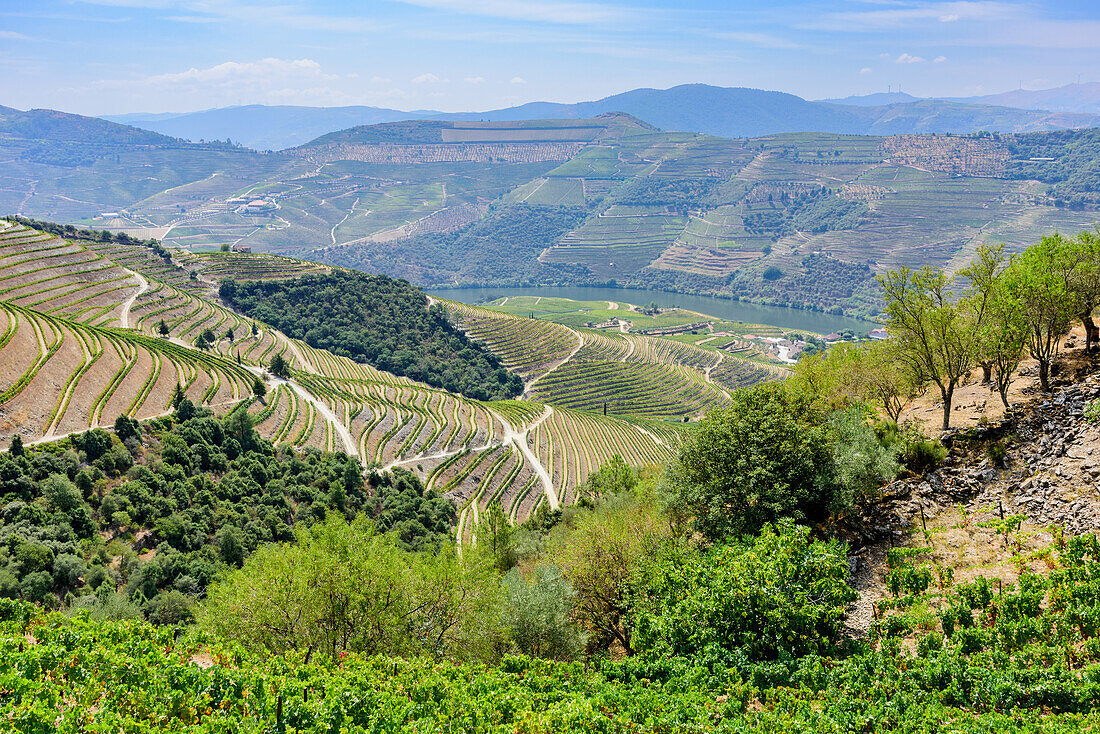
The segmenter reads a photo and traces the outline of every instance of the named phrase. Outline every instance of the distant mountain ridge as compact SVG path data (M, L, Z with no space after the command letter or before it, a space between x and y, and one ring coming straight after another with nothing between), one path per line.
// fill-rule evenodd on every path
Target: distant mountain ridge
M252 105L173 115L116 115L106 119L194 141L229 139L257 150L276 150L299 146L332 132L365 125L412 120L476 121L516 121L538 119L590 119L606 113L623 112L661 129L710 134L730 138L752 137L787 132L818 132L848 134L969 133L978 130L1021 132L1100 126L1100 103L1095 111L1062 109L1025 109L993 103L998 95L985 98L926 100L900 92L812 101L788 93L736 87L687 84L665 89L638 89L596 100L572 104L540 102L481 112L448 113L420 110L407 112L375 107L336 107L332 108Z
M293 147L330 132L358 126L430 117L442 114L432 111L403 111L365 106L325 107L248 105L185 113L144 114L140 113L102 116L107 120L194 141L228 139L257 150L279 150Z

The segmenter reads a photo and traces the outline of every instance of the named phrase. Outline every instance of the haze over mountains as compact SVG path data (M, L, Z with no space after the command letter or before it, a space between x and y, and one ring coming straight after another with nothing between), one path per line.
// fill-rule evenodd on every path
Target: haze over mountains
M102 116L105 119L188 140L231 140L258 150L279 150L303 144L326 133L355 126L411 119L512 121L535 119L586 119L610 112L625 112L659 128L732 137L753 137L777 133L810 131L849 134L964 133L980 129L1007 132L1022 132L1100 126L1100 84L1092 83L1032 92L1022 90L983 97L934 100L917 98L903 93L881 94L816 101L781 92L697 84L682 85L663 90L637 89L598 100L572 104L540 102L481 112L445 113L427 110L405 111L364 106L318 107L248 105L177 114L131 114Z

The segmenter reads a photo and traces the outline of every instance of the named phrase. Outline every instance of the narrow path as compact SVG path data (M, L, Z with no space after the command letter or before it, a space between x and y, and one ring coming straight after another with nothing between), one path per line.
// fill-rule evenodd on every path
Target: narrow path
M584 345L584 339L576 332L571 329L570 330L578 341L577 346L564 358L536 377L526 384L525 390L523 396L529 395L533 386L541 379L568 362L577 354Z
M636 349L636 345L634 340L628 337L624 337L628 343L629 349L620 362L626 363L634 353ZM626 334L627 330L622 328L623 324L620 324L621 333Z
M337 228L343 224L344 224L354 211L359 202L360 198L356 197L355 201L352 206L342 220L331 228L330 235L333 246L337 244L335 233Z
M713 384L713 381L711 377L711 371L719 366L722 362L724 360L725 354L720 351L718 355L718 360L712 365L707 367L704 371L704 376L706 381Z
M538 185L524 196L520 201L525 202L548 182L549 179L543 178Z
M138 290L133 294L123 303L120 319L121 328L127 329L131 328L130 323L130 312L134 303L138 297L144 293L149 289L150 285L146 278L136 271L130 271L134 277L138 282Z
M507 429L501 439L502 443L514 442L540 479L547 499L553 509L559 509L558 499L554 490L553 481L549 473L541 461L530 448L527 443L527 435L552 415L554 411L551 406L546 405L543 414L522 431L517 431L514 426L501 415L493 413Z
M618 302L610 301L611 300L607 301L608 310L618 310L619 306Z
M314 396L291 379L283 380L274 378L277 384L281 382L287 384L303 399L310 403L332 424L345 447L345 453L354 457L358 457L358 448L349 430L324 401Z

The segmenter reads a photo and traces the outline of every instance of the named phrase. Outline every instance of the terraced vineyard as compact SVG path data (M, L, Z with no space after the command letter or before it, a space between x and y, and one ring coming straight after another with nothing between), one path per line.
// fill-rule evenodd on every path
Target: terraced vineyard
M91 427L111 425L118 415L146 418L167 413L177 383L193 402L224 410L247 399L259 433L277 443L351 454L383 468L401 467L417 472L431 488L453 498L459 506L459 538L471 543L481 511L498 500L514 520L523 520L542 502L555 507L575 499L577 486L615 452L636 465L665 460L674 452L685 424L655 419L687 417L726 400L726 390L708 372L726 358L701 347L643 336L577 328L458 304L447 304L470 333L487 344L527 381L529 400L482 403L411 381L294 341L268 326L247 319L217 303L215 277L290 277L313 269L308 262L243 254L202 256L135 245L72 243L19 226L0 226L0 443L18 434L28 441L56 439ZM291 368L290 379L273 378L263 368L281 354ZM266 399L252 400L253 381L260 376L268 383ZM203 332L215 337L203 350L193 346ZM594 412L606 398L616 400L606 416ZM601 388L595 394L583 387L594 380Z

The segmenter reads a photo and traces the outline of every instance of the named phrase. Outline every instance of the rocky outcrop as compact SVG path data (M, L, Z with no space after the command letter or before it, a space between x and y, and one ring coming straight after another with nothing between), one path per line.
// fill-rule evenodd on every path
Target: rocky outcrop
M1079 381L1056 388L1055 392L1009 411L998 423L950 432L942 439L951 452L942 466L924 476L901 479L885 487L880 498L841 523L840 532L855 548L889 540L892 536L899 539L920 525L922 512L925 518L935 517L946 506L962 502L970 511L1025 516L1036 525L1057 525L1074 534L1100 531L1100 412L1094 419L1089 416L1089 404L1100 399L1100 374L1078 375ZM1004 447L1004 455L995 461L989 448L993 443Z

